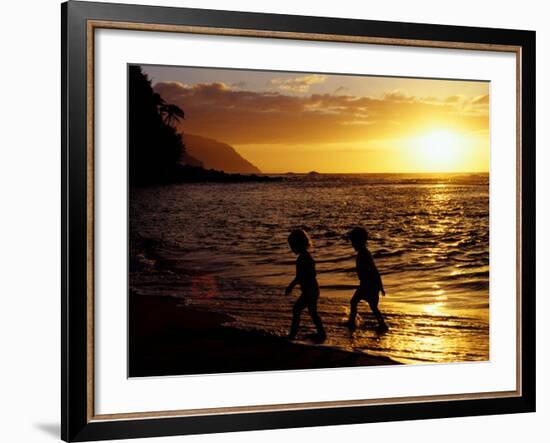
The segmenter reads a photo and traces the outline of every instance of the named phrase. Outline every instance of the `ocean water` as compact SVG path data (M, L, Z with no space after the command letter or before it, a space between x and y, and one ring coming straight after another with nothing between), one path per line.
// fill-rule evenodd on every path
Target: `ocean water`
M313 240L312 255L316 261L320 288L319 310L329 337L323 345L387 356L407 363L483 361L489 359L489 180L487 174L363 174L293 174L278 182L230 184L222 183L182 184L132 190L130 201L130 245L138 254L138 266L131 267L130 284L132 291L154 295L168 295L180 298L185 304L228 314L234 318L233 326L286 336L290 325L292 304L300 292L285 297L284 289L294 276L295 257L288 247L287 236L291 229L304 228ZM366 303L359 304L358 327L353 333L343 326L349 312L349 301L357 284L354 252L345 235L357 225L366 227L370 235L369 247L381 273L387 296L380 298L380 308L390 328L386 334L377 334L374 320ZM304 310L300 334L301 338L314 331L310 318Z

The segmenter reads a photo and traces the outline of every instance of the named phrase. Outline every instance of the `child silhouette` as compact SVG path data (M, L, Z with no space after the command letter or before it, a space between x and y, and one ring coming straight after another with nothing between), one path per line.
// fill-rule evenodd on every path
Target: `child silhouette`
M317 329L317 334L313 337L318 341L324 341L327 337L320 317L317 311L317 304L320 293L319 286L316 277L315 262L309 252L312 243L304 230L293 230L288 237L288 242L291 249L297 256L296 265L296 275L286 289L284 294L289 295L298 283L301 289L301 294L295 303L293 309L293 317L289 337L292 341L296 337L300 321L301 312L307 307L309 313Z
M371 254L367 247L368 233L364 228L356 227L349 233L349 238L355 251L357 251L356 262L356 272L359 279L359 285L351 299L350 304L350 315L347 324L351 329L355 329L355 320L357 312L357 305L362 300L367 301L378 322L380 331L386 331L388 328L378 307L379 297L380 291L385 297L385 293L380 274L375 264Z

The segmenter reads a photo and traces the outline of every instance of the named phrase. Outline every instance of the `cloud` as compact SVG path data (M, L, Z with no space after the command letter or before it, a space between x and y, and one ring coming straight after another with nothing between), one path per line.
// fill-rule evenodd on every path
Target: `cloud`
M395 90L390 92L386 92L384 95L384 99L388 101L396 102L400 103L407 102L412 102L416 100L416 98L400 90Z
M349 89L349 88L343 86L339 86L341 87L336 88L334 92L334 94L341 94L348 93Z
M206 136L231 144L305 143L344 143L397 137L412 130L450 122L455 126L475 130L481 130L488 127L488 105L476 98L480 102L467 109L453 97L442 99L416 97L404 91L389 91L381 97L357 96L332 93L320 94L293 94L299 87L322 81L314 76L302 76L282 81L276 85L295 88L291 93L279 90L251 91L236 88L220 82L210 83L188 84L177 82L163 82L155 84L155 90L168 102L179 106L185 111L186 119L180 123L184 132Z
M484 94L486 95L482 95L475 98L472 102L475 105L484 104L488 104L489 102L489 94Z
M463 96L461 95L454 95L446 98L445 101L447 103L457 103L462 101L463 100Z
M313 74L311 75L301 76L293 78L275 78L270 80L269 84L272 88L277 89L282 91L302 93L308 92L311 86L315 84L324 83L328 77L325 75Z
M231 87L234 88L239 89L243 89L247 87L248 85L248 83L244 81L238 81L240 82L235 82L230 84Z

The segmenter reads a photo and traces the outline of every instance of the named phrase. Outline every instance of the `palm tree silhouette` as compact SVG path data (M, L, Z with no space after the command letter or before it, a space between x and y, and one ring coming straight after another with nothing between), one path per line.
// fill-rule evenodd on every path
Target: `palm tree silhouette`
M165 123L172 126L179 121L184 118L184 111L176 105L172 104L168 104L161 99L161 103L159 107L159 111Z
M151 81L143 72L140 66L135 65L129 67L129 145L131 178L132 184L140 185L167 182L177 173L178 161L185 149L180 132L173 125L185 116L183 110L177 106L165 102L160 95L153 90Z

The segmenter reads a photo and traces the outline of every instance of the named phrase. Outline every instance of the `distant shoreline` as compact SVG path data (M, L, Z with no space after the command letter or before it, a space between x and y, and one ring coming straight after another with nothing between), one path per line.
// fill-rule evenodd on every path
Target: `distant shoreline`
M329 172L311 171L301 172L284 171L280 172L263 172L257 175L285 176L286 175L292 176L293 175L306 176L311 174L326 175L453 175L457 176L464 175L489 175L490 171L456 172L386 172Z
M182 165L178 165L172 170L167 172L164 176L162 180L156 180L136 182L130 184L135 187L141 187L190 183L263 183L280 182L293 177L310 177L345 176L354 177L369 176L373 177L380 176L385 176L408 177L414 178L419 177L432 178L445 177L452 178L478 176L485 177L489 177L489 172L416 172L411 173L407 172L350 172L346 173L336 172L319 172L315 171L305 172L265 172L248 174L244 173L230 173L213 169L206 169L198 166Z
M230 173L212 169L205 169L199 166L177 165L165 172L161 179L153 179L147 180L143 178L139 181L131 181L131 186L136 187L143 187L161 185L168 185L184 183L237 183L260 182L272 182L281 181L282 177L274 177L264 174L252 174Z

